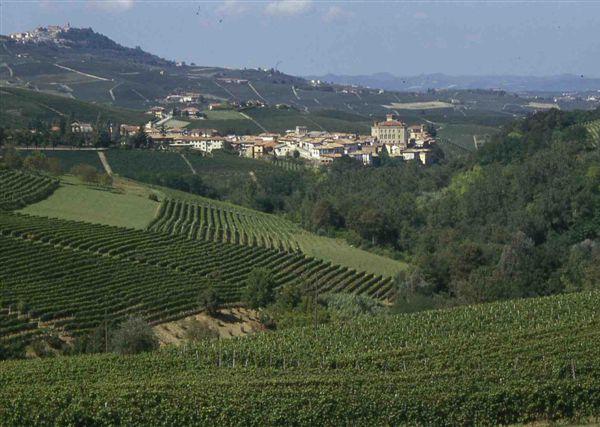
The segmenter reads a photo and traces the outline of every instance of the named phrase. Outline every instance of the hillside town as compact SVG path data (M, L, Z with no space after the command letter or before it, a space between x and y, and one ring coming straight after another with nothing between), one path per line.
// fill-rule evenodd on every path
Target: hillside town
M367 166L377 163L379 157L386 155L391 158L400 158L407 161L416 160L423 164L430 164L433 158L432 153L436 140L428 132L424 124L408 125L389 113L385 121L375 122L371 129L371 135L361 135L356 133L320 131L310 130L305 126L298 126L283 133L266 132L256 135L222 135L216 129L194 128L165 128L164 119L150 121L143 126L120 124L116 130L109 124L109 133L113 135L118 133L121 145L126 145L142 131L156 149L189 149L208 154L216 150L226 149L237 153L241 156L258 159L269 157L302 159L317 165L330 164L336 159L346 156L356 160ZM89 123L75 121L70 124L70 131L88 141L96 129ZM53 126L52 131L58 131L58 126Z
M341 157L346 156L359 161L365 165L372 165L384 150L389 157L407 160L416 160L426 165L432 161L432 148L436 141L427 131L424 125L408 125L396 118L392 114L388 114L385 121L375 122L372 127L370 136L352 133L320 131L310 130L305 126L299 126L282 134L267 132L256 135L221 135L216 129L188 129L176 128L164 129L159 122L151 121L144 126L144 131L153 142L161 147L178 149L187 148L207 153L226 147L237 152L242 156L253 158L260 158L268 156L300 158L318 164L328 164ZM121 125L121 136L134 136L139 130L136 126Z

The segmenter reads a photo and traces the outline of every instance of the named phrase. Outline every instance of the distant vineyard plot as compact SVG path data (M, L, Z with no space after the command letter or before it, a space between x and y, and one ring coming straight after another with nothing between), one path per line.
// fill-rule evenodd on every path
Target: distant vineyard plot
M81 164L87 164L94 167L101 172L103 171L103 167L99 159L97 151L93 150L56 150L47 149L43 150L19 150L19 152L23 157L37 153L49 158L57 158L60 162L62 169L66 172L70 171L72 167Z
M59 183L57 179L41 176L19 171L9 170L0 170L0 210L12 210L20 208L48 197L58 187Z
M555 108L560 109L560 106L557 104L546 102L529 102L529 103L525 105L527 107L540 110L543 110Z
M190 169L178 153L170 152L162 152L138 150L111 150L107 152L108 160L114 172L123 176L134 179L141 180L151 174L162 173L171 173L186 174L190 173Z
M587 124L586 127L592 139L596 144L600 144L600 120L596 120Z
M187 200L169 198L164 200L157 216L149 228L153 230L200 240L213 240L244 245L265 247L286 251L300 251L309 256L360 271L383 276L392 277L406 267L403 263L352 247L345 242L312 234L303 230L295 224L281 217L256 211L231 204L195 196L189 196Z

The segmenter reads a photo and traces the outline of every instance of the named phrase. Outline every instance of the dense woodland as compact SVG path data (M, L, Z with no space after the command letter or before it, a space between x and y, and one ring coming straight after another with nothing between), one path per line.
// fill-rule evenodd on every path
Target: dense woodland
M510 124L488 144L470 156L440 162L430 168L383 158L379 167L366 168L345 158L317 172L264 169L257 172L257 182L243 178L232 179L228 188L220 196L264 211L281 213L317 232L346 237L351 243L407 260L415 267L398 279L402 296L398 307L404 310L540 295L597 287L600 274L600 155L597 145L588 134L584 124L600 117L600 112L564 112L553 110Z

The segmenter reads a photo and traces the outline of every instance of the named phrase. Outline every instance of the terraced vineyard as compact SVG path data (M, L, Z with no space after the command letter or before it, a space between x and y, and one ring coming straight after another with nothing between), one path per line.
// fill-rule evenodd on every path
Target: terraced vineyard
M600 120L596 120L587 124L586 127L588 131L596 145L600 144Z
M0 210L14 210L43 199L49 196L59 185L59 181L53 178L41 176L15 170L0 170Z
M330 425L394 425L500 425L571 420L576 423L593 424L600 414L600 341L599 291L506 302L398 316L358 318L346 324L284 331L179 348L168 348L160 352L123 358L111 355L4 362L0 371L0 418L8 425L52 424L137 425Z
M255 267L263 267L273 271L278 284L293 284L321 292L349 292L368 295L382 299L391 297L393 290L392 279L359 272L294 253L271 249L207 241L191 241L182 236L170 236L166 234L78 222L6 213L0 215L0 235L2 247L0 263L7 266L0 271L0 281L5 286L3 306L27 305L30 316L44 320L67 318L61 324L73 332L91 328L103 319L103 310L108 308L111 319L118 319L129 314L133 311L152 321L181 317L187 312L200 310L195 297L207 281L213 279L218 282L218 290L227 302L237 302L246 277Z
M287 251L295 251L299 249L298 243L294 238L293 233L299 230L287 221L276 216L259 213L252 210L213 201L199 199L195 202L175 199L165 199L161 205L158 215L148 228L155 231L164 232L175 235L184 235L191 239L225 242L253 246L259 246Z
M193 273L184 273L147 264L134 263L109 257L103 257L62 247L35 243L31 241L1 236L0 241L0 262L3 266L0 276L3 286L3 306L33 321L19 323L9 330L3 331L9 338L17 332L30 332L32 322L36 325L44 323L53 328L76 334L89 331L104 320L121 321L133 314L141 316L150 321L156 322L191 311L198 311L197 296L202 288L209 282L204 276ZM218 291L227 302L239 299L239 288L227 282L216 283Z
M190 239L215 241L270 248L287 251L300 251L309 256L352 269L363 271L379 276L393 277L406 266L398 261L371 253L351 246L345 242L317 235L303 230L296 224L282 217L257 211L229 203L163 188L159 190L167 196L163 202L155 218L149 225L149 229L184 236Z

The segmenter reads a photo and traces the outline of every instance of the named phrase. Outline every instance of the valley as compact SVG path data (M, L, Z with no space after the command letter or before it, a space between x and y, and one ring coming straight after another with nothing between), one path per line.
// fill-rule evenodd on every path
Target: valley
M278 69L294 43L276 48L303 19L320 28L318 44L305 34L296 44L311 43L309 56L301 49L294 53L305 65L345 67L402 65L402 72L435 61L436 67L459 67L461 54L472 51L479 71L488 66L477 46L490 42L476 34L445 35L428 4L397 19L392 2L383 15L375 4L276 1L190 5L170 3L168 20L160 3L129 2L39 7L40 17L58 10L81 17L93 13L125 41L140 38L148 46L197 55L210 64L224 52L251 65L235 68L165 59L137 47L127 47L90 28L54 24L0 36L0 425L238 425L259 426L282 425L597 425L600 415L600 118L596 78L582 74L541 77L431 74L398 77L391 73L298 77ZM351 34L362 31L357 19L378 9L376 35L382 39L366 46ZM257 66L255 33L265 36L259 47L270 50L271 67ZM384 35L401 23L413 44ZM452 13L465 5L445 9L442 22L462 23ZM159 10L161 26L138 25ZM30 6L10 4L2 12L9 14ZM516 40L529 26L505 33Z

